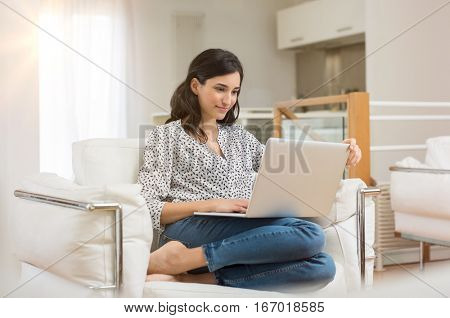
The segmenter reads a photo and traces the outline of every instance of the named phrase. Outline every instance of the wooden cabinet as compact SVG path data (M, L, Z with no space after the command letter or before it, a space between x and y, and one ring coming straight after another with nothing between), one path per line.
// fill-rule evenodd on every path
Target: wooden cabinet
M363 34L365 30L364 7L364 0L316 0L303 3L277 12L277 25L278 49L286 49L300 47L306 45Z

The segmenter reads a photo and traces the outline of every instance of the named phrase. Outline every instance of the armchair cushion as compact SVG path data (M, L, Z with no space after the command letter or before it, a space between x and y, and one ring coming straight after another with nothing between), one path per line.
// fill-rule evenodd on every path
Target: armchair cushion
M427 139L426 143L427 147L427 150L425 159L425 163L429 166L436 169L450 169L450 136L441 136Z
M100 286L113 284L114 241L113 226L106 230L114 221L113 213L100 211L88 212L22 199L17 199L16 209L12 215L15 240L16 244L15 253L21 261L26 262L62 277L86 286ZM23 181L20 190L84 202L117 202L122 205L123 227L123 285L121 297L142 297L152 237L152 229L150 217L144 200L140 195L140 186L136 184L120 184L104 186L81 186L50 173L43 173L29 177Z
M89 139L73 143L73 170L75 177L75 182L80 185L133 184L137 182L137 177L139 168L142 163L143 155L140 154L141 148L139 139ZM144 147L143 141L141 146Z

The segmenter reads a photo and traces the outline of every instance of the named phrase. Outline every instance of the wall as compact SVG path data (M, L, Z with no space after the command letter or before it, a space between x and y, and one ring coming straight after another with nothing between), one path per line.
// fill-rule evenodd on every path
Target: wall
M382 101L417 101L450 102L449 76L450 72L450 41L448 41L448 30L450 30L450 3L444 8L423 21L366 59L366 84L371 100ZM375 1L367 0L366 5L366 56L370 54L434 10L447 1L441 0L431 0L427 1L415 0L381 0ZM423 144L426 137L445 134L450 135L450 121L428 122L396 122L372 123L372 145L419 144ZM372 174L378 181L389 181L388 167L397 161L407 156L413 156L422 160L424 156L424 151L396 151L373 153L372 158ZM446 114L450 114L450 108L444 109L419 109L415 108L397 109L384 109L378 107L370 109L372 114Z
M1 151L0 164L0 295L4 295L15 285L19 271L18 264L11 255L11 247L12 241L9 236L8 225L8 215L14 212L12 208L13 192L22 178L26 175L35 173L39 171L39 138L38 115L38 92L37 49L36 44L37 32L35 27L0 3L0 64L0 147ZM4 1L5 3L29 18L35 21L39 1Z
M441 10L431 16L384 47L367 59L367 82L372 98L378 100L450 101L450 92L448 84L448 75L450 71L450 41L448 41L448 31L450 27L450 3ZM415 23L447 1L441 0L431 0L427 1L415 0L400 0L392 1L386 0L372 1L368 0L366 4L366 49L367 55Z
M204 14L202 35L203 41L202 49L218 47L230 50L236 54L242 62L245 70L245 77L239 103L244 107L271 107L275 101L290 99L295 95L295 69L294 52L276 50L276 11L292 4L292 1L254 0L241 1L237 0L223 1L219 0L152 1L133 0L133 9L136 50L135 64L135 75L132 86L154 101L159 107L131 92L130 99L128 125L128 136L136 137L139 123L150 123L152 113L170 110L169 103L172 92L182 79L177 78L173 17L174 13L183 13Z

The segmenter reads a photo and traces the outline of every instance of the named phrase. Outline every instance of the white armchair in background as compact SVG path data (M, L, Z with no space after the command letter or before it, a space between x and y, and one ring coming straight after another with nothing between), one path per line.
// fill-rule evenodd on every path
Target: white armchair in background
M411 157L407 157L391 168L391 204L395 219L395 231L399 233L402 238L413 240L420 242L420 268L423 269L424 253L424 243L446 246L450 246L450 136L430 138L426 142L427 150L424 164Z
M153 239L151 220L144 200L140 193L140 186L136 183L144 146L138 139L94 139L73 143L73 167L75 180L71 181L50 173L42 173L26 178L15 192L16 204L11 216L16 245L14 250L22 265L22 279L17 289L8 296L17 297L109 297L113 296L136 297L267 297L286 296L281 289L278 293L257 291L210 285L163 282L145 282L147 266ZM360 179L348 179L341 182L333 207L328 215L316 221L323 226L327 238L325 251L334 258L337 271L334 281L312 295L319 296L344 296L359 289L362 281L366 287L372 284L374 250L372 246L374 242L374 203L365 196L377 193L378 189L369 189Z

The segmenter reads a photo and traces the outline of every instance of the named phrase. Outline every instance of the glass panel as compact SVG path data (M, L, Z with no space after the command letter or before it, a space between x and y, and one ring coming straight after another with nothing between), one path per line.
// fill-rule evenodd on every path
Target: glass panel
M282 139L305 140L312 140L330 142L341 142L345 139L347 122L344 111L341 116L338 114L332 114L325 117L312 117L308 114L308 118L304 118L295 120L282 119ZM344 179L348 178L348 169L344 170L342 178Z
M252 119L247 119L238 123L244 126L243 127L255 136L261 143L265 144L269 138L273 135L273 118L250 118Z
M345 138L346 124L345 117L331 117L313 118L304 118L297 120L291 120L283 119L282 124L282 138L287 139L302 140L300 139L334 142L341 142Z

